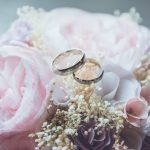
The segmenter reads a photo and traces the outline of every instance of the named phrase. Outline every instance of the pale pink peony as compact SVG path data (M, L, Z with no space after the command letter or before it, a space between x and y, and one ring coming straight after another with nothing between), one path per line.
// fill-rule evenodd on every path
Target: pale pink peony
M28 49L23 47L13 46L2 46L0 49L0 150L33 150L33 145L32 141L27 138L27 134L35 130L39 129L39 128L43 121L46 116L46 109L48 101L47 101L49 94L49 84L51 77L52 79L52 74L49 66L43 58L41 53L37 51Z
M24 42L31 46L33 46L45 51L49 51L51 58L55 56L59 53L65 50L73 48L79 48L85 51L90 51L93 55L98 56L99 54L105 56L105 63L110 63L110 61L114 63L119 64L128 70L133 70L140 61L142 55L149 49L150 45L150 31L144 27L138 24L131 19L127 19L127 17L116 17L112 15L97 13L91 13L77 9L71 8L60 8L52 10L48 12L39 10L36 10L32 8L24 7L19 12L19 19L12 26L8 33L2 39L0 43L10 42L14 40L19 40Z

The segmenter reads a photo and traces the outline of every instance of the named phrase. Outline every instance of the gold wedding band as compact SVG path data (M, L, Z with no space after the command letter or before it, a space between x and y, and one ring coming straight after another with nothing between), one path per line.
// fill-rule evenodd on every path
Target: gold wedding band
M52 63L53 71L58 74L63 75L69 74L75 71L83 65L85 60L85 54L80 50L76 49L72 49L67 51L66 51L60 54L56 57Z
M87 58L84 64L80 69L80 70L75 71L77 72L73 72L73 76L76 81L82 84L88 84L95 83L101 80L103 76L104 72L104 70L102 69L100 64L95 60L91 58Z
M82 84L88 84L95 83L101 80L103 76L104 72L104 71L101 66L95 59L89 58L85 58L85 54L80 50L76 49L72 49L67 51L66 51L60 54L54 59L52 64L53 70L56 74L62 75L73 74L73 78L78 82Z

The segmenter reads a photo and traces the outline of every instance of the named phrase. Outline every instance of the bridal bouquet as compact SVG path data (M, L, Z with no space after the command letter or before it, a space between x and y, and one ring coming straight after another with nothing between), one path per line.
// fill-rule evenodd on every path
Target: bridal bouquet
M139 14L132 8L129 13L118 14L115 16L106 14L90 13L81 10L70 8L63 8L55 9L49 12L43 10L25 6L18 10L18 19L13 22L9 30L0 39L0 150L150 150L150 51L150 31L138 23L141 19Z

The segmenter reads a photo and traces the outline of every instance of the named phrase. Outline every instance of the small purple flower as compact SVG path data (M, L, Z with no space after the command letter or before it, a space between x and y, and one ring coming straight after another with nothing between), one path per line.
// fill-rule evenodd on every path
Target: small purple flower
M96 130L95 129L95 122L93 121L88 122L90 123L86 123L82 122L77 131L78 135L76 136L69 136L70 140L74 143L73 144L77 146L77 150L112 150L112 149L114 142L114 129L109 129L111 128L105 129L107 128L100 130L102 131Z
M25 43L27 39L27 37L30 33L32 30L32 29L31 25L27 22L24 21L20 19L19 19L14 22L12 24L10 28L7 33L6 33L1 37L0 38L0 45L5 44L10 44L16 42L16 41Z

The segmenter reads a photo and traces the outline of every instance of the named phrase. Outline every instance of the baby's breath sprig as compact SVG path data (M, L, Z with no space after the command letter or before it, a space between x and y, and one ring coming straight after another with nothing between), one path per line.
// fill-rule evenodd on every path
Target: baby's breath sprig
M146 53L148 54L145 54L141 61L141 65L136 69L134 73L135 73L136 78L140 81L142 85L146 85L146 84L150 83L150 53Z
M70 136L75 137L73 136L78 136L78 129L81 124L90 122L91 120L95 122L94 128L97 133L101 133L101 131L107 129L111 129L115 131L114 135L115 141L116 139L115 145L120 145L120 140L119 135L123 128L124 120L122 111L113 107L112 107L110 103L106 101L103 101L100 96L95 95L94 89L94 85L83 85L79 84L72 80L72 89L73 89L72 93L75 95L70 97L72 98L68 104L65 109L60 107L59 106L57 110L55 116L51 121L49 124L49 122L45 122L42 127L41 131L31 135L34 138L38 148L41 149L44 147L48 147L53 150L57 148L63 150L74 150L77 148L73 144L69 137ZM67 80L64 81L67 82Z
M43 124L41 131L31 135L29 135L35 138L35 142L37 143L37 147L38 149L42 149L42 147L49 147L49 149L53 149L52 150L57 148L63 150L73 150L74 148L73 144L72 144L68 138L66 132L65 134L66 123L67 125L67 121L66 112L68 111L57 109L57 111L55 116L52 120L51 123L45 122Z

